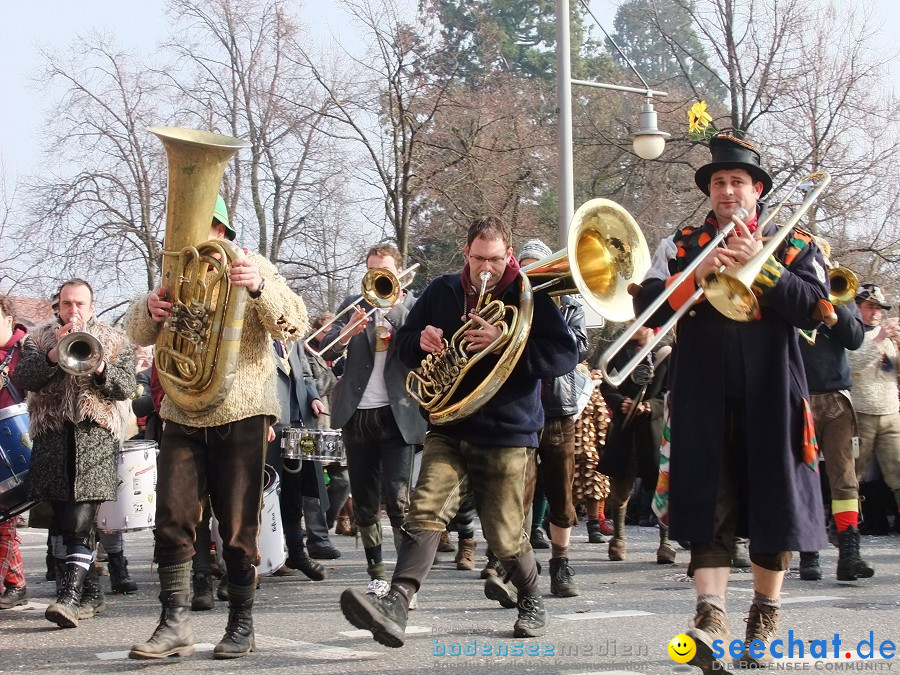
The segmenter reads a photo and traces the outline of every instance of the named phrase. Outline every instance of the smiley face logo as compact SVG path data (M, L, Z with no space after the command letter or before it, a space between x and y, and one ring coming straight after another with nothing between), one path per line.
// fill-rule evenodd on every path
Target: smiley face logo
M681 633L672 638L668 644L667 650L669 655L672 660L678 663L687 663L696 655L696 646L694 640L685 634Z

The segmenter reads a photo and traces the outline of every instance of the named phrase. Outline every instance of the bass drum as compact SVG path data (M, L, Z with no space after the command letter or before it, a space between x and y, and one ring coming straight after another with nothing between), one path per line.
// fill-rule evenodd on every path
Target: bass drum
M32 443L29 431L29 419L26 404L20 403L0 409L0 522L10 519L30 508L36 503L26 500L27 491L25 481L30 470Z
M153 441L141 440L137 441L126 441L120 451L117 469L118 479L117 500L102 503L98 511L96 521L98 529L105 531L137 531L153 528L155 523L157 467L157 444Z

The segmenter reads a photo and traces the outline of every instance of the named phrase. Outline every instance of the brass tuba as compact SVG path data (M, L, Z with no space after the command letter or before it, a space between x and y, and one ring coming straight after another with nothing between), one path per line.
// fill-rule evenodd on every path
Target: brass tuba
M227 164L238 149L249 147L249 142L208 132L170 127L154 127L148 130L163 140L168 162L168 191L166 207L166 224L162 265L162 284L173 307L171 315L165 322L156 342L155 361L161 384L167 396L188 415L200 415L214 408L224 400L233 382L241 337L247 293L245 288L231 285L228 274L229 263L244 254L235 244L226 240L210 240L209 233L220 184Z
M469 353L464 335L474 322L470 319L448 340L444 340L444 350L425 356L419 372L411 371L407 378L407 391L426 411L432 424L439 425L457 422L473 414L492 398L506 381L521 356L531 328L534 293L545 289L549 295L580 294L587 305L609 320L620 321L633 317L632 303L627 291L629 284L640 282L650 265L650 253L642 233L629 213L616 203L605 199L594 199L585 203L576 212L568 230L567 247L520 269L520 297L518 307L503 304L499 299L485 301L485 278L475 309L479 316L501 329L500 338L478 353ZM486 364L477 369L479 380L473 385L467 382L474 366L493 355L495 360L487 375L483 374Z

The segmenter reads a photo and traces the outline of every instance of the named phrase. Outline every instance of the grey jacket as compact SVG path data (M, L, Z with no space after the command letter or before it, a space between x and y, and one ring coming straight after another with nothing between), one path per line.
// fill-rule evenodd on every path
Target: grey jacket
M375 323L371 320L364 331L352 337L346 348L347 358L344 374L335 389L331 399L332 424L336 429L344 426L355 413L362 398L374 364ZM388 347L384 372L386 388L394 417L406 443L410 445L424 444L426 422L419 410L419 406L406 392L406 378L410 369L402 363L396 352L395 340L390 340ZM386 320L393 325L395 333L405 321L416 300L410 292L386 314ZM349 312L336 322L324 339L324 345L335 339L347 322L351 313ZM328 360L334 360L343 353L344 349L338 342L322 356ZM341 305L339 312L355 302L365 305L360 296L349 296Z
M565 375L545 381L542 400L546 417L572 416L579 412L577 404L578 394L582 388L582 382L587 378L576 369ZM575 338L579 362L587 358L589 349L584 312L583 308L577 300L570 296L562 296L560 309L566 322L570 332Z

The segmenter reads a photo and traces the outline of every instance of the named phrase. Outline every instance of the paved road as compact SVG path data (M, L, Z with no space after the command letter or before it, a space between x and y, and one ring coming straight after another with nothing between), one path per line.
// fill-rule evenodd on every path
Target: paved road
M550 596L546 571L541 580L552 622L545 638L522 641L511 639L515 610L504 610L484 597L477 572L457 572L451 554L442 554L420 594L420 609L411 614L406 647L396 650L382 647L344 621L338 606L339 593L347 586L365 587L363 550L349 537L332 537L344 556L329 563L330 579L316 583L302 578L264 578L255 606L256 653L232 662L212 661L211 650L222 634L227 615L225 603L217 602L214 611L193 614L192 621L199 644L195 657L154 662L129 661L126 654L131 643L149 638L158 616L158 583L150 565L152 537L148 531L125 534L131 573L141 587L136 595L108 597L108 609L99 617L83 622L78 629L61 630L42 617L54 593L54 583L43 580L46 530L21 529L30 600L29 605L0 613L0 672L99 673L147 670L153 672L227 672L258 670L276 673L416 673L440 670L465 672L530 673L670 673L682 670L667 657L666 642L686 628L693 609L692 584L685 574L687 555L681 550L676 566L655 565L655 530L629 527L628 560L614 563L607 561L604 545L588 545L583 524L573 537L572 560L583 593L578 598L560 599ZM855 584L834 581L836 550L823 551L826 580L803 583L792 570L785 586L785 614L779 635L786 638L789 629L804 643L841 636L842 648L854 647L872 631L876 646L887 638L900 644L900 537L864 537L864 552L877 568L876 577ZM753 592L749 572L735 572L727 601L735 632L743 632L743 616ZM860 661L854 653L850 659L792 661L794 667L823 671L850 666L900 670L900 660ZM509 656L492 656L509 649ZM386 537L392 531L384 521ZM546 562L546 550L538 556Z

